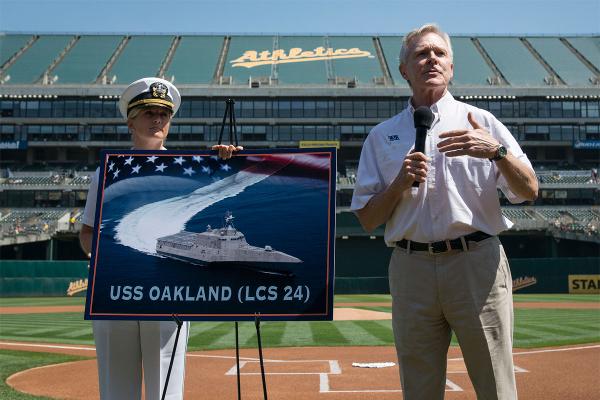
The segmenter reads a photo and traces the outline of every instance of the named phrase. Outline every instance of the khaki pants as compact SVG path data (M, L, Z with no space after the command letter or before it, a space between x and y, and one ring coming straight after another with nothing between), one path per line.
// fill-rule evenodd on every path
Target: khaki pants
M176 323L171 321L93 321L93 330L96 347L99 379L100 398L110 400L141 400L142 374L145 385L145 400L157 400L161 398L174 344L177 327ZM189 322L184 322L181 329L176 352L167 390L166 399L173 400L181 400L183 396L185 361L189 331Z
M453 330L456 334L462 351L467 369L479 400L495 399L500 400L517 400L512 351L513 315L512 292L512 280L506 256L498 238L492 237L479 242L469 242L469 251L454 250L449 252L432 255L427 252L412 252L399 248L394 249L389 266L389 280L393 303L392 312L394 333L404 400L420 399L427 400L443 399L445 391L447 354Z

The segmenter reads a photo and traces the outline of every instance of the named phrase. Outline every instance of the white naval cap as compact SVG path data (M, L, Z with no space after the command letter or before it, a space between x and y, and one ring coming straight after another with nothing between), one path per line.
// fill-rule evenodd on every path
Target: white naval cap
M170 82L161 78L151 77L147 77L138 80L130 84L125 90L121 96L119 103L119 108L123 117L127 119L129 112L136 107L145 107L156 106L168 108L174 115L177 111L181 102L181 97L177 88Z

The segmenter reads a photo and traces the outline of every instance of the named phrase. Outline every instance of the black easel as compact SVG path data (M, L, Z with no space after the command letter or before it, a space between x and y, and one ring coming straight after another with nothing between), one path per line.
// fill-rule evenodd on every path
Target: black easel
M174 360L178 342L179 337L181 328L183 322L180 320L176 314L173 314L172 317L174 321L177 325L177 330L176 335L169 366L163 391L161 399L164 400L165 398L171 373Z
M260 313L255 313L255 324L257 336L257 340L259 353L259 359L261 371L262 384L263 388L263 396L264 400L267 400L268 398L266 383L266 377L264 367L264 361L262 351L262 343L260 333ZM236 320L235 325L235 331L236 353L236 363L238 398L238 400L241 400L241 392L240 373L239 354L238 323Z
M234 106L235 102L232 98L226 99L226 106L223 118L219 137L218 144L222 144L223 135L228 116L229 114L229 120L227 125L229 126L229 143L238 147L237 130ZM264 362L262 352L262 345L260 333L260 313L255 313L255 322L259 352L259 356L263 389L264 400L267 400L267 396L266 379L264 369ZM237 388L238 400L241 400L241 386L240 373L239 350L239 328L237 320L235 326L236 361Z
M262 349L262 345L260 333L260 312L255 315L255 323L257 335L257 339L259 352L259 356L261 371L263 390L264 400L267 400L267 395L266 380L265 375L263 358Z
M226 100L226 105L225 112L223 118L219 137L218 144L222 144L222 140L227 118L229 114L229 124L228 122L229 130L229 143L238 147L237 130L236 121L234 107L235 101L230 98Z

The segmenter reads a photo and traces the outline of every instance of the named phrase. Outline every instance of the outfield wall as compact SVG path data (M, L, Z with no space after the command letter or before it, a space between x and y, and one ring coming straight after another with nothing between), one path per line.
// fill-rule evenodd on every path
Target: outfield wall
M518 293L600 293L600 257L581 257L579 258L544 258L514 259L510 260L513 281L513 285ZM0 261L0 297L27 296L65 296L69 289L79 295L81 287L88 278L88 263L84 261ZM366 249L363 242L363 247L346 248L344 259L337 259L335 291L338 294L356 294L389 293L387 274L387 266L390 250L379 245L376 240L372 240L372 246L378 250ZM353 262L344 261L348 259Z
M0 261L0 297L17 296L65 296L69 287L73 284L88 278L88 261L11 261Z

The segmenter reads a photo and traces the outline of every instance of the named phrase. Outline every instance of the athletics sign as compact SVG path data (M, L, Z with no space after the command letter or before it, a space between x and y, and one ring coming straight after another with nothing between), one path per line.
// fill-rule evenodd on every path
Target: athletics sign
M343 49L325 48L321 46L311 50L304 50L301 48L291 48L288 53L283 49L279 49L271 51L267 50L259 52L252 50L245 51L243 55L234 60L230 61L233 67L240 67L251 68L263 65L273 65L291 63L329 60L368 57L373 58L370 52L359 48Z
M92 254L85 314L85 319L118 319L169 320L175 313L183 320L251 320L259 312L262 320L331 320L333 312L336 149L295 149L288 150L241 151L228 161L217 158L214 152L152 151L104 151L100 173Z

